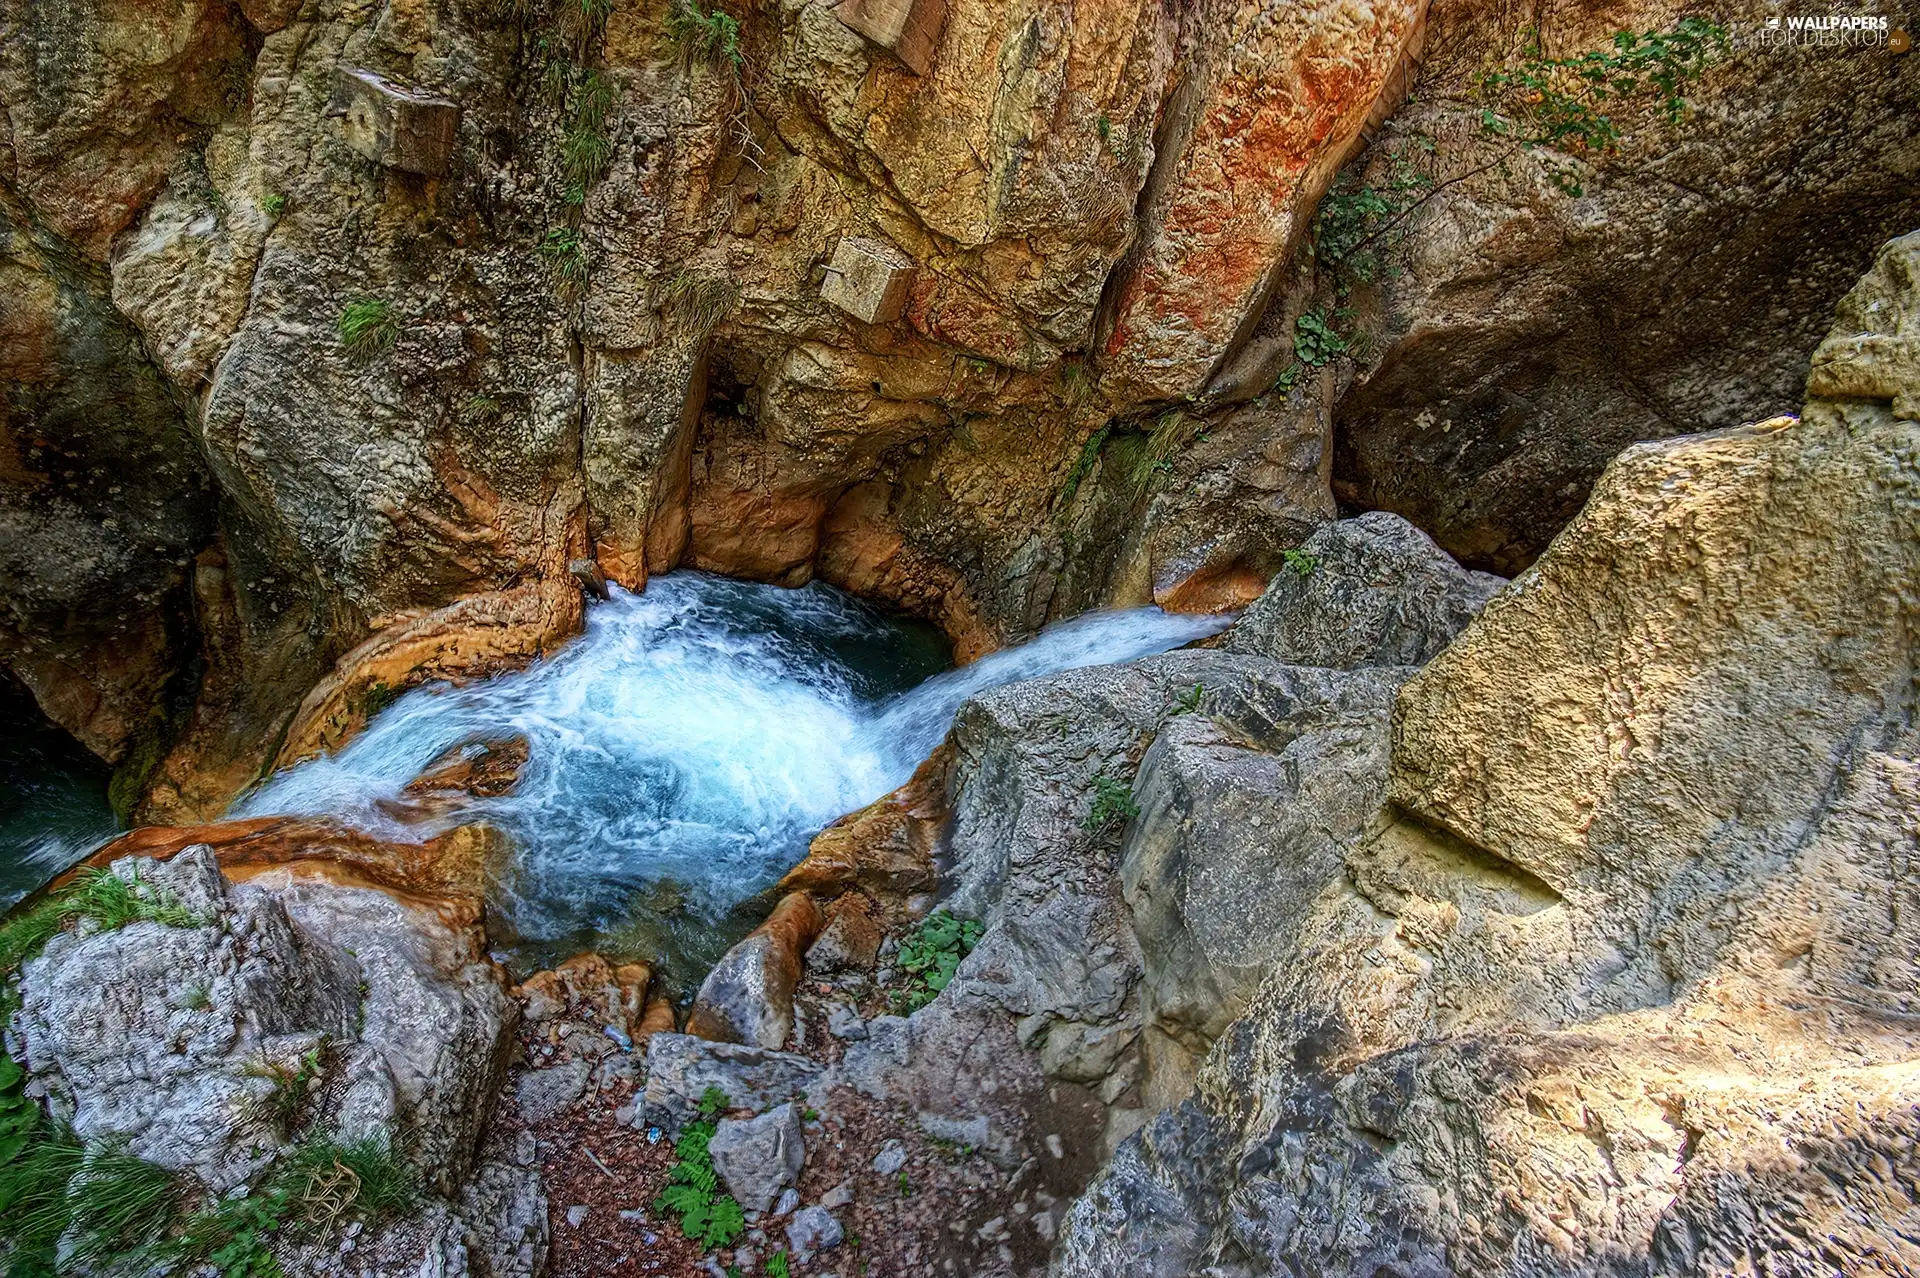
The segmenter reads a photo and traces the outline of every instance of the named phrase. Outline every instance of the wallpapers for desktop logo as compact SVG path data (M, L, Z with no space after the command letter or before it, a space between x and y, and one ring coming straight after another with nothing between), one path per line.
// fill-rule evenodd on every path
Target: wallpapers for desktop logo
M1751 42L1761 48L1808 47L1846 49L1883 49L1893 53L1905 53L1911 48L1911 40L1905 29L1886 13L1791 13L1772 17L1750 33Z

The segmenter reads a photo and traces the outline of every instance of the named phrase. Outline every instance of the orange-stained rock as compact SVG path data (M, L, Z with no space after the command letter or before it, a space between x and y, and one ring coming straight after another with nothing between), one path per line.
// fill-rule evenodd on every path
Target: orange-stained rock
M636 1050L642 1049L653 1034L675 1032L676 1023L671 1001L663 995L651 999L639 1024L631 1033Z
M579 630L584 614L579 586L569 574L564 573L504 591L476 595L386 628L342 657L335 670L307 695L293 721L275 764L280 770L340 746L358 732L372 716L407 689L432 680L477 678L518 666L552 649Z
M816 493L779 487L764 462L763 451L750 443L719 441L695 460L688 506L691 564L701 570L796 587L810 581L828 499Z
M590 952L571 957L554 969L533 974L513 990L516 997L522 1001L529 1020L543 1021L571 1009L582 1010L631 1036L643 1022L643 1009L648 1008L648 994L654 977L649 963L611 964L598 953Z
M1188 37L1206 46L1186 86L1172 97L1160 134L1186 143L1144 208L1146 238L1139 258L1120 280L1116 318L1103 346L1109 378L1141 398L1172 398L1198 392L1246 334L1276 282L1276 269L1305 237L1313 210L1383 93L1396 88L1405 50L1418 34L1427 0L1344 0L1309 6L1270 0L1204 0L1189 14Z
M385 842L323 817L263 817L194 826L149 826L136 828L108 843L81 864L103 868L117 858L136 854L166 861L186 847L204 843L212 847L223 871L235 879L272 867L304 862L329 863L350 871L360 880L393 891L446 893L481 899L490 876L512 851L504 832L483 823L462 826L421 844Z
M443 752L409 783L398 798L376 800L376 806L389 815L405 821L422 821L456 812L468 798L498 797L513 790L530 753L530 742L521 734L499 740L461 743Z
M787 892L807 892L828 899L856 889L881 900L898 901L936 886L938 878L933 856L947 819L946 776L953 752L943 743L923 762L907 783L863 809L843 817L814 837L806 857L783 877L778 887Z
M826 925L805 955L809 970L824 972L848 970L864 971L873 968L885 933L880 923L874 919L872 903L860 893L846 893L828 907Z
M892 486L876 481L855 486L834 505L821 527L816 572L821 579L866 598L882 600L938 623L952 641L955 662L968 664L1000 646L992 629L982 620L971 601L964 577L952 568L911 548L889 510Z
M803 970L803 956L821 930L824 920L820 909L806 893L794 892L785 895L767 920L725 954L703 982L688 1019L686 1033L708 1040L741 1043L777 1050L784 1046L793 1024L792 995Z
M1246 607L1259 598L1266 588L1269 577L1251 565L1237 559L1221 565L1208 564L1166 589L1156 591L1154 602L1166 611L1188 613L1216 613L1236 611Z

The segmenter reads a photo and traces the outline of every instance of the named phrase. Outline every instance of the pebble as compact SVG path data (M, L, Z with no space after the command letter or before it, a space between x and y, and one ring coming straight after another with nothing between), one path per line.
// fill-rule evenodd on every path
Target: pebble
M590 1209L588 1205L573 1205L566 1208L565 1217L568 1225L573 1228L579 1228L588 1216Z
M843 1208L851 1204L855 1196L854 1183L849 1179L829 1190L821 1197L821 1205L831 1210Z
M646 1211L638 1209L622 1209L617 1213L620 1219L631 1222L641 1222L647 1219Z
M800 1197L796 1188L788 1187L782 1192L773 1208L773 1214L777 1216L789 1215L799 1207Z
M882 1176L890 1176L896 1174L907 1164L907 1153L899 1140L889 1140L883 1146L880 1152L873 1160L872 1168L875 1173Z

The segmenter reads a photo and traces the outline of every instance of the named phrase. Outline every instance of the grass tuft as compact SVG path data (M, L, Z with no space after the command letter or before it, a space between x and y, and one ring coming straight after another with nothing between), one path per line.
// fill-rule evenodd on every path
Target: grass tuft
M666 309L703 338L726 317L738 300L738 290L731 280L722 277L681 271L670 279L665 288L663 298Z
M367 358L392 348L397 338L397 324L390 303L380 299L363 298L349 302L343 307L338 320L339 336L348 353L356 358Z
M1083 826L1088 832L1098 832L1114 821L1130 821L1139 815L1140 809L1131 792L1131 787L1124 782L1108 776L1103 775L1094 777L1093 786L1095 797Z

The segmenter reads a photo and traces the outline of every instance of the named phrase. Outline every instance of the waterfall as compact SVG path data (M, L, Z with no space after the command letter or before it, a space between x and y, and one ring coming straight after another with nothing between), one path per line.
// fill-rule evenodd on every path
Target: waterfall
M1167 614L1153 608L1087 614L961 669L947 671L944 644L926 627L888 619L838 590L816 584L795 591L682 572L590 608L584 635L529 668L458 687L439 683L413 690L388 707L344 750L282 772L236 806L235 815L328 814L385 838L418 842L437 827L400 821L386 809L430 760L460 743L522 734L530 744L530 758L510 795L470 801L440 825L483 818L506 828L516 842L517 864L495 903L520 938L555 937L625 919L637 894L666 888L676 909L713 920L769 885L801 857L813 832L903 783L940 740L964 699L993 686L1071 668L1124 661L1166 650L1220 630L1224 618Z

